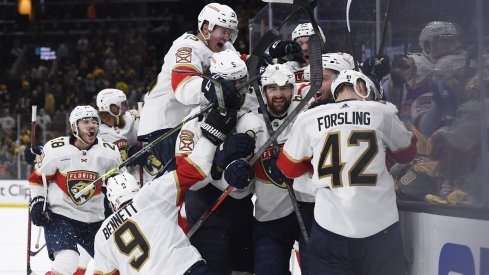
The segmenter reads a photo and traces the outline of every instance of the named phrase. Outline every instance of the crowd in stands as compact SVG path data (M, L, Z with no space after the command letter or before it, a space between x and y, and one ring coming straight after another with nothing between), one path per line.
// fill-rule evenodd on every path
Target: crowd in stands
M2 68L0 75L0 178L11 178L17 174L16 168L18 147L15 143L18 139L21 153L25 145L30 144L30 122L32 105L38 105L38 116L44 117L46 131L39 141L44 142L54 137L66 134L66 117L74 106L89 104L96 107L95 98L100 90L111 87L119 89L126 93L130 107L137 108L137 102L142 101L145 93L149 90L161 68L162 58L173 40L184 32L196 27L196 22L185 18L196 18L196 14L186 14L194 11L183 10L181 14L172 14L166 9L157 15L155 11L149 11L148 18L163 18L155 23L149 21L134 22L134 20L111 22L115 15L106 7L99 5L95 17L99 19L107 18L109 23L95 21L97 25L77 26L78 34L50 38L50 36L42 38L43 44L34 44L32 37L12 36L12 41L1 46L0 63ZM247 21L255 14L258 7L246 1L233 1L233 5L240 18L240 36L235 45L241 52L247 52ZM70 12L62 14L55 12L45 14L43 18L50 21L57 19L64 23L68 19L77 19L77 7L73 7ZM41 60L39 55L35 54L35 47L48 46L56 53L56 60ZM94 18L93 8L84 7L86 11L84 19ZM31 28L38 28L44 21L40 19L37 23L30 23ZM19 117L21 129L17 129L17 117ZM49 27L43 27L43 31L50 31ZM63 27L52 24L52 28ZM16 19L9 15L6 19ZM193 4L206 5L200 2ZM195 12L201 10L195 7Z

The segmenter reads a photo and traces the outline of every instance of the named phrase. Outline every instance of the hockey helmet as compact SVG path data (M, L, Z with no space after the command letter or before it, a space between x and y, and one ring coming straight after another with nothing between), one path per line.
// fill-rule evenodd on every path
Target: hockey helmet
M229 49L219 52L213 54L211 58L210 73L216 73L222 75L224 79L233 81L237 80L242 79L248 76L247 68L245 63L240 57L237 52Z
M425 54L426 54L425 46L425 42L429 41L430 43L436 36L451 37L458 37L459 33L456 27L453 23L449 22L439 21L434 21L429 23L424 27L420 33L419 38L419 44Z
M261 83L264 88L268 85L275 84L282 86L289 84L292 86L292 91L295 91L296 85L295 80L295 76L288 66L284 64L274 64L266 67L265 71L261 77Z
M315 33L314 29L311 23L303 23L298 25L297 25L293 32L292 33L291 37L294 42L297 38L306 36L308 37ZM326 41L324 34L321 28L319 26L319 28L323 41Z
M113 104L122 109L121 107L122 103L127 101L127 98L123 91L122 91L118 89L114 89L110 88L111 89L104 89L99 92L96 99L98 110L102 112L111 112L109 107Z
M353 58L350 54L346 53L336 52L338 53L327 53L322 55L322 61L323 69L328 69L333 70L338 72L338 73L343 70L353 70L354 68L354 62Z
M216 25L233 30L233 31L230 37L231 42L234 43L237 37L238 31L238 19L236 14L233 9L226 5L217 3L211 3L206 5L198 15L198 28L200 33L202 26L206 20L208 23L208 29L211 33Z
M337 96L337 93L344 84L348 84L352 86L356 94L360 97L365 100L373 93L375 100L380 100L382 97L381 93L378 91L375 85L370 78L363 74L363 73L352 70L342 70L339 74L336 79L334 79L331 85L331 91L334 99L336 100ZM365 96L360 90L359 87L359 82L364 82L365 85L367 89Z
M107 191L107 197L114 211L118 210L123 204L133 199L136 194L140 189L140 187L134 176L127 172L124 172L109 178L106 185Z
M70 114L69 120L71 129L72 129L73 135L78 139L84 143L87 144L79 135L78 125L78 121L85 118L89 118L94 119L99 123L100 123L100 119L97 110L95 110L92 106L86 105L84 106L78 106L74 108Z

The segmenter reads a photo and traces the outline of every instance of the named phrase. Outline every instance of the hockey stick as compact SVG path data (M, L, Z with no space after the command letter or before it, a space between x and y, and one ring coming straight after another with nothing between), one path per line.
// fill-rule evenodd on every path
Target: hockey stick
M283 3L296 5L303 9L308 16L310 20L315 33L316 35L317 33L320 38L320 43L321 51L326 54L326 41L323 40L321 36L322 33L319 28L316 18L314 17L313 10L317 4L317 0L316 1L312 1L310 5L307 1L308 0L262 0L263 2L274 3ZM285 18L288 19L289 17Z
M285 118L283 122L255 154L248 162L251 166L255 163L273 142L294 119L301 112L304 107L321 86L322 82L322 78L321 39L319 35L314 34L310 37L309 44L310 42L311 66L311 89L301 101L295 109ZM214 203L212 207L203 214L192 228L191 228L187 234L189 239L200 227L203 223L218 207L229 194L233 190L233 186L228 186Z
M354 62L354 67L355 71L359 71L358 63L359 65L358 59L355 52L355 47L351 30L350 24L349 13L352 0L348 0L347 5L346 12L347 30L348 28L349 39L351 50L352 55Z
M172 71L180 73L192 73L196 75L209 80L214 83L220 83L218 80L214 79L209 76L208 75L189 70L181 69L175 69ZM240 95L246 94L248 92L245 90L251 84L255 81L260 77L262 73L261 73L257 75L253 77L252 77L238 88L236 89L238 90Z
M274 30L268 30L264 35L259 41L257 45L255 46L249 59L248 71L251 79L239 88L241 90L246 87L253 83L255 86L256 81L261 75L262 73L256 75L256 71L258 67L259 58L278 37L278 32ZM214 212L215 212L220 205L228 195L232 192L233 188L232 186L228 186L225 190L217 199L211 208L205 212L197 221L192 228L189 229L187 236L189 238L200 228L205 220ZM254 162L248 162L251 164L255 163Z
M101 184L103 182L115 173L122 169L145 153L147 152L157 144L170 136L177 131L187 122L196 118L200 116L212 108L216 107L217 104L211 103L199 112L183 121L178 125L145 146L140 150L117 166L111 169L78 192L73 196L77 199L79 198L97 185Z
M139 165L139 185L142 187L144 184L144 167L143 165ZM143 107L143 102L138 102L138 106L137 110L140 115ZM139 141L138 144L142 149L143 146L143 142L141 141ZM139 118L139 115L138 116Z
M39 250L34 251L30 251L30 256L33 257L37 255L39 253L44 249L45 246L46 248L46 244L45 244L38 249Z
M376 55L374 67L373 65L370 74L376 77L378 83L381 79L378 78L375 73L375 65L377 65L381 64L383 52L384 52L384 49L386 37L387 28L391 12L391 0L388 0L387 6L386 9L384 23L382 33L381 41Z
M30 211L30 197L29 201L28 214L28 224L27 235L28 233L27 240L27 274L31 274L32 273L31 264L30 266L31 248L31 234L32 228L31 224ZM32 147L36 145L36 128L37 110L37 106L33 104L32 108L31 125L31 147Z
M290 184L285 183L292 204L298 221L301 232L305 241L306 245L309 245L309 239L305 225L301 214L298 205L297 199L294 190ZM257 82L253 82L253 87L256 94L257 100L262 111L262 115L270 137L273 133L273 130L270 119L266 111L267 110ZM249 56L250 62L249 75L253 77L256 73L256 68L258 64L260 51L262 49L258 47L255 47L252 52L250 58ZM279 153L280 149L278 144L276 140L273 142L273 146L275 153ZM322 60L320 55L318 60ZM263 44L259 46L264 46ZM265 49L269 47L267 46Z
M45 173L41 173L43 185L44 195L45 199L43 205L43 210L42 212L44 216L44 214L46 210L47 198L47 182L46 178ZM38 249L39 247L40 238L43 227L39 227L36 241L35 248Z

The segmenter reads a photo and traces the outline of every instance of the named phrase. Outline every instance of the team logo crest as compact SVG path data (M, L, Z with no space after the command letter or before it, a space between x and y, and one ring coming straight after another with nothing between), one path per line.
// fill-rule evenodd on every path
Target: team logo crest
M287 188L286 183L280 182L273 178L271 174L271 157L273 154L273 147L269 147L262 155L260 158L260 164L266 177L266 179L261 179L261 180L274 185L280 188L285 189ZM283 144L280 144L280 150L282 150Z
M179 48L176 53L176 63L191 63L191 60L192 48L186 47L181 47L183 48Z
M152 154L150 155L149 155L147 159L147 163L144 165L144 169L148 174L152 176L156 176L163 168L163 164Z
M71 198L73 202L77 205L82 205L88 201L95 193L96 189L94 188L84 194L78 199L75 198L75 194L76 194L92 182L98 178L98 174L94 172L90 171L73 171L67 173L66 178L66 186L67 192Z
M193 132L186 130L182 130L180 136L179 150L182 151L188 152L192 152L194 148L194 139L193 141L194 136Z

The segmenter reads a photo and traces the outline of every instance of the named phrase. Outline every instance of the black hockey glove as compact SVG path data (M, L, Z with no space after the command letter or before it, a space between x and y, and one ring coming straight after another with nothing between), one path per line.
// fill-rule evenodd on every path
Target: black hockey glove
M217 108L213 108L207 115L204 121L200 127L204 136L214 144L218 145L224 141L226 137L234 128L236 124L237 120L237 111L234 109L227 109L227 113L224 117Z
M391 72L390 59L387 55L383 55L379 57L372 56L365 59L361 67L362 72L366 73L365 74L373 76L377 81L379 81L385 76Z
M278 153L274 153L271 157L270 160L269 173L274 181L280 184L283 183L292 184L292 180L286 177L283 173L276 165L277 160L278 156Z
M255 148L255 139L249 135L244 133L236 133L238 134L229 135L221 145L216 148L214 159L214 164L220 168L223 169L230 163L235 160L247 157L253 153Z
M300 63L305 63L306 61L302 49L298 43L294 41L283 41L277 40L269 49L269 53L272 58L278 58L284 61L296 61Z
M222 89L222 94L226 108L239 109L241 102L241 98L238 91L235 87L233 81L226 80L219 74L211 74L210 77L217 80L221 83ZM216 92L217 92L215 86L213 82L209 80L204 78L202 84L201 90L208 101L212 103L218 103Z
M27 145L24 151L24 158L27 163L31 165L34 165L37 157L41 156L43 153L43 147L41 146L36 146L32 147L29 145Z
M129 166L141 165L143 166L147 164L148 158L149 157L151 153L149 151L144 153L129 164ZM127 153L129 158L131 157L142 149L142 147L138 145L133 145L129 147Z
M247 187L251 183L255 177L254 171L250 164L244 160L239 159L230 163L226 168L224 172L224 177L228 184L238 189L242 189Z
M52 212L49 208L49 204L47 202L45 211L43 211L43 207L45 199L43 196L38 196L31 200L31 202L30 211L31 219L34 225L39 226L44 226L53 221L54 216Z

